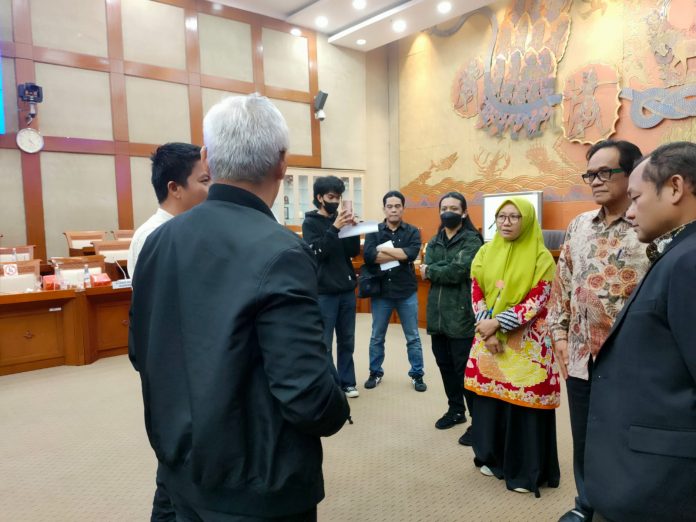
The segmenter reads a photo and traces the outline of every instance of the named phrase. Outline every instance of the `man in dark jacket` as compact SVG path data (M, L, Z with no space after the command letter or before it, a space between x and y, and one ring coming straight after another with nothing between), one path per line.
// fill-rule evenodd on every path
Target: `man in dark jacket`
M261 520L316 521L316 505L323 497L321 437L337 432L350 414L346 399L331 377L326 359L317 294L313 254L297 236L276 223L270 210L285 172L288 129L279 111L265 98L254 95L223 100L209 111L204 122L204 148L201 155L214 181L206 202L161 226L148 238L140 255L133 285L129 355L141 378L147 434L159 461L158 475L171 498L178 520L257 521Z
M409 372L415 391L425 392L427 387L423 380L423 358L421 341L418 329L418 313L417 282L413 263L420 253L421 245L420 231L415 227L403 221L405 198L399 191L390 191L383 196L384 222L379 224L377 232L366 235L364 247L364 261L376 273L381 272L381 264L398 262L398 265L382 272L380 294L371 298L371 308L373 321L370 343L370 375L364 385L366 389L375 388L382 380L384 373L382 366L385 355L385 337L391 315L396 309L407 343L407 354L411 368Z
M342 180L334 176L318 177L313 184L314 204L319 210L307 212L302 225L303 238L309 245L316 257L318 264L318 285L319 299L324 329L324 338L328 352L332 354L333 334L335 329L337 345L336 367L339 383L347 397L358 397L353 357L354 349L356 302L355 289L357 280L351 259L360 253L360 237L356 236L340 239L339 232L345 227L354 223L353 211L344 207L339 213L339 207L345 187Z
M696 516L696 346L693 333L696 317L694 302L694 283L696 279L696 143L677 142L661 146L640 163L631 174L628 190L632 203L625 216L633 222L639 241L649 244L647 252L652 264L644 278L627 302L597 357L593 368L585 462L586 492L595 511L594 520L611 520L616 522L693 521Z

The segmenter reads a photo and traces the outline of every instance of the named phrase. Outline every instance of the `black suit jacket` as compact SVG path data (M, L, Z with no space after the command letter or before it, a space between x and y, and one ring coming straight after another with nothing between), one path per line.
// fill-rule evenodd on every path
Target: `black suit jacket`
M253 194L235 187L214 184L206 202L164 224L149 236L141 253L133 283L129 355L142 380L145 420L149 440L160 462L160 472L167 489L196 506L229 513L263 517L285 516L310 510L323 498L321 437L336 433L347 419L349 409L343 392L335 385L326 356L317 291L316 267L313 254L299 237L277 223L267 206Z
M652 266L623 309L596 359L593 372L585 457L585 481L590 502L597 512L615 522L696 521L696 335L696 224L692 224L677 236Z

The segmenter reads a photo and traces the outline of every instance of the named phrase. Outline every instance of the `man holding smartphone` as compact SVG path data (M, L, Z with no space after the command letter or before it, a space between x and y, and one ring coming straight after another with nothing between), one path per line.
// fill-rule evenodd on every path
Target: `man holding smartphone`
M351 259L360 253L360 236L355 236L342 239L338 237L340 230L349 225L353 225L355 221L351 201L343 201L343 208L339 209L345 186L342 180L335 176L316 177L313 188L314 197L313 202L318 210L307 212L302 227L303 237L315 254L318 264L318 281L319 303L324 324L324 337L328 352L332 353L333 335L335 329L337 344L336 367L339 383L347 397L354 398L359 396L356 384L353 356L354 350L356 302L355 291L357 280Z

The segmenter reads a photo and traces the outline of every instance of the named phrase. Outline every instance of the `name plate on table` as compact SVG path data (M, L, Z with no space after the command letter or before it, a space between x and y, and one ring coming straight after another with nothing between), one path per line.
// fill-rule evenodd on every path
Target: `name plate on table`
M115 289L132 288L132 280L130 279L119 279L121 280L116 280L112 282L112 288Z

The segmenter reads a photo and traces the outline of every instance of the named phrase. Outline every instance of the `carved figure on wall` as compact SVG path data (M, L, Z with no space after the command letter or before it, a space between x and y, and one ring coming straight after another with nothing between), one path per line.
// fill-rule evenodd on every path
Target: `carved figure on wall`
M505 170L510 165L510 155L501 151L497 151L493 154L480 148L478 153L473 156L473 160L477 167L479 174L480 175L489 179L499 178Z
M544 190L544 199L554 199L554 192L570 189L577 184L577 167L562 165L548 159L547 151L542 147L532 147L528 153L535 152L535 158L530 161L546 175L527 174L510 178L503 177L502 173L509 167L511 160L510 154L499 150L492 152L481 149L473 158L479 174L476 179L468 181L457 179L455 175L449 175L433 182L434 175L452 169L459 157L456 152L438 161L431 161L430 167L405 186L399 189L407 197L407 206L435 206L442 194L451 191L458 191L471 196L471 203L480 202L481 195L491 191L491 180L495 179L495 189L499 191L512 192L523 190Z
M471 15L486 15L491 24L493 37L487 58L483 60L483 87L476 91L480 98L477 109L479 117L476 127L487 130L492 135L502 135L509 131L512 138L517 139L522 135L532 138L542 133L544 125L552 115L552 107L559 104L562 98L560 94L554 93L557 65L565 52L570 30L569 10L572 0L541 0L537 1L513 0L507 10L499 31L497 18L491 9L485 7L461 17L454 27L448 30L441 30L436 27L429 29L430 33L439 36L450 36L458 31ZM472 94L474 86L470 79L473 73L459 71L455 77L452 89L452 103L456 112L465 117L472 116Z
M623 88L619 97L632 101L630 112L631 119L636 126L646 129L654 127L666 119L681 119L696 116L696 82L688 85L668 89L660 88L652 88L641 91L630 88Z
M623 88L620 93L620 98L631 101L630 114L632 121L637 127L645 129L654 127L666 119L676 120L696 116L696 82L696 71L689 67L689 59L696 58L696 28L694 24L693 5L675 4L669 0L659 0L658 5L645 18L650 49L660 72L660 77L665 87L653 87L641 90L632 86ZM692 22L690 27L681 30L669 21L678 21L684 20ZM638 87L641 83L631 82Z
M686 83L689 78L689 58L696 57L696 32L693 27L687 31L680 30L672 25L669 20L670 12L670 1L662 0L658 6L645 19L648 29L650 47L661 70L662 78L668 86L680 85Z
M577 71L567 78L563 95L564 99L562 104L563 116L563 128L565 137L569 140L584 143L595 143L608 137L615 131L615 125L618 120L619 98L618 73L610 66L598 64L591 64Z
M466 117L471 117L476 115L480 104L479 95L482 89L483 66L479 59L472 59L466 67L459 70L456 76L457 80L453 85L452 94L451 92L454 110L460 115Z
M570 180L577 179L577 174L580 168L572 163L557 147L553 147L556 154L560 161L551 158L546 147L538 144L532 144L525 154L531 165L538 169L541 174L548 179L563 179Z

